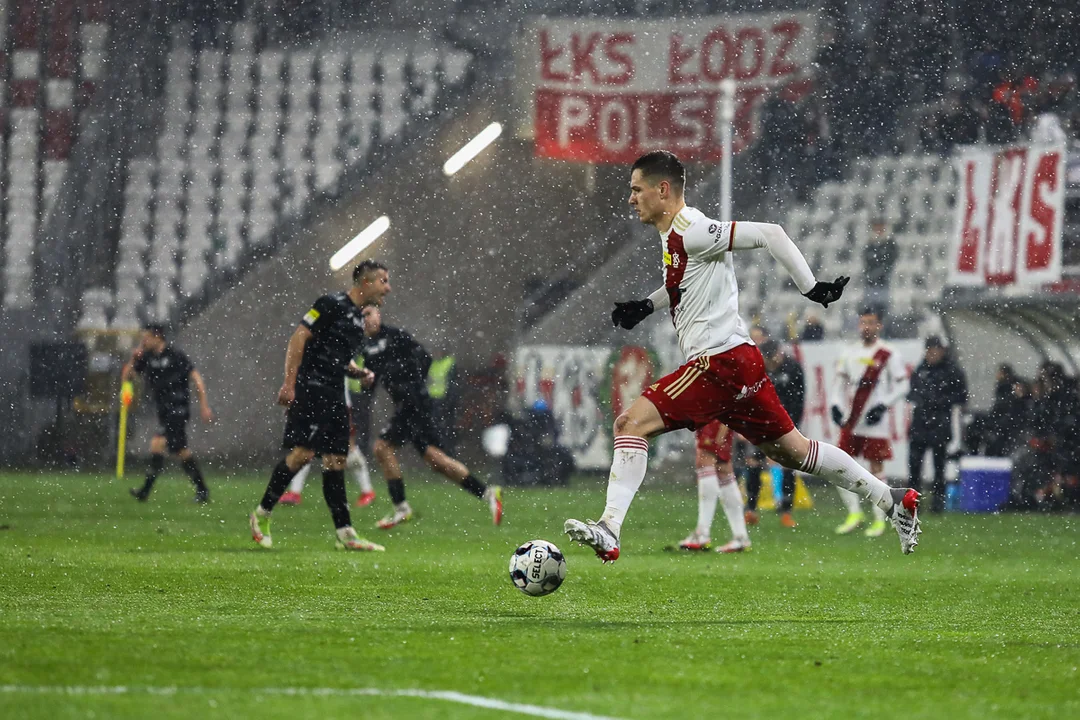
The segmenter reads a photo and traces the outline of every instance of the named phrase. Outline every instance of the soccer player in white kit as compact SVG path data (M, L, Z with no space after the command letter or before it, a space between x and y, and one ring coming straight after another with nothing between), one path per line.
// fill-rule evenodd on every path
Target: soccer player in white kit
M687 363L650 387L615 421L613 460L608 482L606 507L598 522L568 519L563 528L572 540L590 546L605 563L619 558L620 533L629 507L645 477L650 438L678 428L696 429L718 419L782 465L816 475L858 494L882 509L898 533L904 554L914 551L920 531L917 513L919 494L911 488L891 489L837 447L805 438L795 428L765 372L764 361L739 313L732 251L764 247L783 266L805 297L826 307L840 298L848 278L818 283L801 253L778 224L716 221L684 203L685 169L676 156L663 150L642 155L632 166L629 202L643 223L655 226L660 234L665 284L646 299L616 304L612 323L629 330L659 307L669 309Z
M907 395L909 388L908 374L900 354L880 338L882 326L878 310L868 307L860 312L859 327L861 342L850 347L837 362L836 373L830 394L831 418L840 428L839 447L845 452L863 461L874 476L884 480L884 463L893 457L888 423L884 422L888 409ZM848 512L845 522L835 529L837 534L848 534L862 525L864 518L858 496L843 488L837 488ZM886 529L885 515L879 507L873 506L874 520L864 533L868 537L880 537Z

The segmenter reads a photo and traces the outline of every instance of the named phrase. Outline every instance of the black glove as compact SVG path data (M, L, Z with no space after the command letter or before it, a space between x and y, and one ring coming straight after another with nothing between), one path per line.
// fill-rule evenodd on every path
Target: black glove
M838 406L832 406L831 411L831 416L834 423L838 426L843 426L843 414L841 410Z
M634 327L648 316L654 312L653 302L647 298L642 300L615 303L616 308L612 312L611 317L614 326L618 326L628 330Z
M879 404L870 409L866 414L866 420L867 424L873 426L880 423L887 411L887 405Z
M851 278L842 276L833 282L817 282L811 290L804 294L805 297L814 302L818 302L826 308L833 302L837 301L842 296L844 288Z

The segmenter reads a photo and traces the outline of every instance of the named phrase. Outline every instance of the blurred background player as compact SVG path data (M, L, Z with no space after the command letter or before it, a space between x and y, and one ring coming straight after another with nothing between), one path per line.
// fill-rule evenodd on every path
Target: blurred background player
M922 486L922 468L927 450L932 452L933 474L932 494L930 508L931 512L942 512L945 505L945 463L950 451L959 449L961 437L960 426L960 414L968 399L966 376L953 360L940 337L934 335L926 339L924 359L912 373L908 398L912 405L912 421L909 433L909 452L908 457L910 485L920 491Z
M716 552L725 553L741 552L752 548L743 513L742 497L733 472L732 459L733 432L719 421L713 421L696 432L696 466L698 489L698 520L696 529L678 545L679 549L694 551L711 549L711 528L718 501L722 505L732 533L731 540L718 548Z
M395 451L405 443L410 443L432 469L458 484L465 490L488 503L494 524L500 524L503 510L501 488L497 486L488 487L473 476L467 467L441 449L441 437L433 417L431 399L428 393L427 380L432 358L424 347L403 330L382 324L379 307L367 304L363 309L365 339L362 348L365 370L374 373L365 385L381 382L394 403L394 413L389 425L375 442L374 453L387 483L389 496L394 505L394 511L378 522L378 527L388 529L412 519L413 511L406 498L403 474Z
M759 346L763 356L766 372L775 387L781 403L793 421L797 426L801 421L804 409L805 387L804 374L801 365L787 353L781 344L772 340L767 340ZM796 527L792 512L796 482L795 471L790 468L782 468L782 496L777 506L781 525L788 528ZM746 476L747 503L745 517L747 524L755 525L760 521L757 510L761 487L761 476L760 467Z
M351 360L365 337L361 307L367 303L380 303L391 290L388 271L382 264L368 259L354 268L352 286L348 291L319 297L311 309L304 315L289 341L286 356L284 380L278 395L278 403L288 407L283 445L287 453L274 469L262 500L249 517L253 541L262 547L271 548L270 515L292 478L316 455L321 455L323 466L323 491L335 528L338 549L362 551L382 551L383 547L359 537L352 526L343 473L349 446L349 419L341 380L346 373L373 381L370 371L360 369Z
M877 308L867 307L860 312L858 323L861 342L850 346L837 362L837 369L831 394L831 418L840 428L839 447L853 457L861 459L869 471L878 479L885 481L884 463L893 457L888 424L883 422L890 407L906 396L909 389L908 375L903 360L897 352L880 338L882 328L881 317ZM858 496L844 488L837 488L847 510L845 522L836 528L836 534L847 534L862 526L864 519ZM873 506L873 521L865 531L866 537L879 537L886 530L886 516L881 508Z
M360 448L367 446L370 421L370 396L374 393L369 389L364 389L360 380L352 377L346 377L345 388L345 398L350 416L350 440L349 451L346 457L346 469L357 484L360 490L356 503L356 507L365 507L371 504L376 496L371 483L367 460ZM308 476L315 462L314 458L296 474L289 485L288 491L281 496L280 504L289 505L299 505L302 501L302 493ZM358 354L354 361L362 369L363 356Z
M131 359L122 369L122 381L129 382L134 372L143 375L153 391L161 431L153 436L150 447L151 455L149 469L142 487L130 489L130 494L140 501L146 501L158 476L163 468L166 450L180 459L184 470L196 488L195 502L208 503L209 493L198 464L187 445L186 427L190 414L190 392L189 381L194 383L198 394L202 419L209 424L214 418L208 401L204 380L189 358L177 348L166 342L164 329L161 325L151 324L144 328L139 346L134 351Z

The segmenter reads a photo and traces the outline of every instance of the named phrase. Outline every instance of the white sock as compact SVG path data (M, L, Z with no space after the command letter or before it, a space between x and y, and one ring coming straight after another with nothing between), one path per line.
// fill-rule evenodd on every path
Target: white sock
M886 518L885 511L876 505L874 505L873 509L873 518L875 522L883 522ZM888 485L884 477L877 476L884 484Z
M292 479L287 490L298 494L302 493L306 480L312 466L313 462L309 462L300 469Z
M336 529L336 534L339 540L343 541L352 536L356 534L354 530L351 526L347 526Z
M261 504L256 508L255 513L258 517L263 518L270 516L271 512L263 508Z
M696 532L701 538L711 538L711 527L715 514L718 500L721 490L715 467L710 467L697 468L698 504L698 518Z
M749 543L749 537L745 521L743 499L737 483L733 474L730 474L719 480L720 500L732 533L732 540Z
M347 469L352 470L352 476L359 486L362 493L368 493L373 490L368 467L366 460L363 455L356 446L352 446L348 452L346 465Z
M849 514L862 513L861 509L859 496L850 491L840 487L835 487Z
M822 477L839 487L853 492L861 498L868 499L876 506L886 511L892 508L893 504L889 487L860 465L846 453L832 445L810 439L810 449L803 463L802 471Z
M646 439L634 436L617 436L614 441L614 455L608 482L606 507L601 520L618 536L629 507L644 479L648 461L648 443Z

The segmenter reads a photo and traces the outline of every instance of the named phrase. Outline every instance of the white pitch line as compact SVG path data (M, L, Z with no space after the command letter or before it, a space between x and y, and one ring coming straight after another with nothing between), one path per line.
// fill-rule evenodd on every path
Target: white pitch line
M567 711L528 704L510 702L451 691L431 691L415 689L343 688L316 688L294 687L268 688L217 688L169 686L165 687L143 686L44 686L0 685L0 694L53 694L78 696L143 694L169 696L180 693L191 694L207 694L217 692L248 692L261 695L354 697L367 696L392 697L410 697L437 700L553 720L619 720L615 717L595 715L590 713Z

